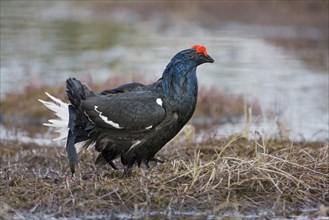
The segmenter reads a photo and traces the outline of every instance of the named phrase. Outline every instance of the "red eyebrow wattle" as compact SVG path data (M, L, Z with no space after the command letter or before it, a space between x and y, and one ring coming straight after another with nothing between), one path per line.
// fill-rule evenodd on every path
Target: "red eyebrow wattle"
M192 49L196 49L196 53L203 53L204 56L208 56L207 52L205 47L200 45L194 45L193 44Z

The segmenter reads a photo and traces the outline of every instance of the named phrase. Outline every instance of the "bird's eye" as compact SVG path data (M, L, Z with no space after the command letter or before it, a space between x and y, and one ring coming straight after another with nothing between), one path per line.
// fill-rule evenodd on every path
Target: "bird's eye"
M204 57L203 53L199 53L198 55L201 59L202 58Z

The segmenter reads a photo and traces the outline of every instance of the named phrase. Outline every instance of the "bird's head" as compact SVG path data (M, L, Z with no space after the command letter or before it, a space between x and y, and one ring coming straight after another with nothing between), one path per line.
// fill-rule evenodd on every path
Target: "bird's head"
M191 48L181 51L174 56L166 67L161 78L163 86L166 90L164 92L176 94L180 92L182 88L186 85L191 88L193 95L197 89L197 84L196 67L204 63L213 63L214 59L208 55L205 47L200 45L193 45ZM177 91L174 93L171 91ZM188 83L186 84L186 79Z
M214 59L208 55L207 51L205 47L200 45L193 45L190 49L186 49L176 54L172 59L172 64L176 64L178 62L183 62L192 66L197 66L204 63L213 63L214 61Z
M191 49L192 50L191 53L190 58L195 61L198 65L205 63L213 63L214 61L214 59L208 55L208 54L205 47L200 45L193 45Z

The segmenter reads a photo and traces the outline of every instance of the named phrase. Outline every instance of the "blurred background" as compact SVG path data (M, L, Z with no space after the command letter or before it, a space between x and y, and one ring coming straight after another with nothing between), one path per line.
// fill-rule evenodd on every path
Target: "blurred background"
M26 88L39 88L63 86L66 78L72 76L97 84L119 77L121 82L137 81L144 82L151 82L160 78L165 67L171 58L178 52L195 44L206 45L209 54L216 60L213 65L203 65L198 68L198 76L203 100L208 97L208 105L230 105L231 101L223 102L222 99L235 99L234 105L227 111L232 112L236 105L243 103L242 112L238 117L226 117L212 112L211 120L206 114L202 119L195 117L192 122L212 120L217 117L228 118L219 124L212 125L212 129L219 135L229 135L243 130L247 127L252 131L256 130L269 136L274 135L295 140L329 140L328 132L328 68L329 64L328 55L328 1L281 1L277 0L261 1L255 0L241 1L96 1L1 1L1 19L0 23L1 61L0 67L1 81L1 111L0 118L2 122L9 121L6 116L12 112L24 111L19 104L25 100L12 98L19 92L26 93ZM18 108L12 109L6 107L6 100L14 100ZM45 97L41 89L33 100ZM36 101L30 103L25 107L42 106ZM208 109L207 102L201 102L199 109ZM9 134L2 131L1 138Z

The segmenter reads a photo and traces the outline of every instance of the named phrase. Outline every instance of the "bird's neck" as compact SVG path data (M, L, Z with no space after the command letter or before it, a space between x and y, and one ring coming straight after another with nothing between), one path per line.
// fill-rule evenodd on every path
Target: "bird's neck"
M176 100L177 105L190 105L194 108L196 102L198 90L198 85L196 71L196 66L191 63L179 61L173 62L172 60L167 66L163 74L162 81L162 87L165 97L171 97L172 100Z
M191 63L185 61L185 62L181 61L177 60L179 61L172 61L169 63L164 71L162 78L162 87L165 94L166 95L176 95L180 96L187 93L187 95L195 95L190 93L197 89L198 84L197 86L196 66Z

